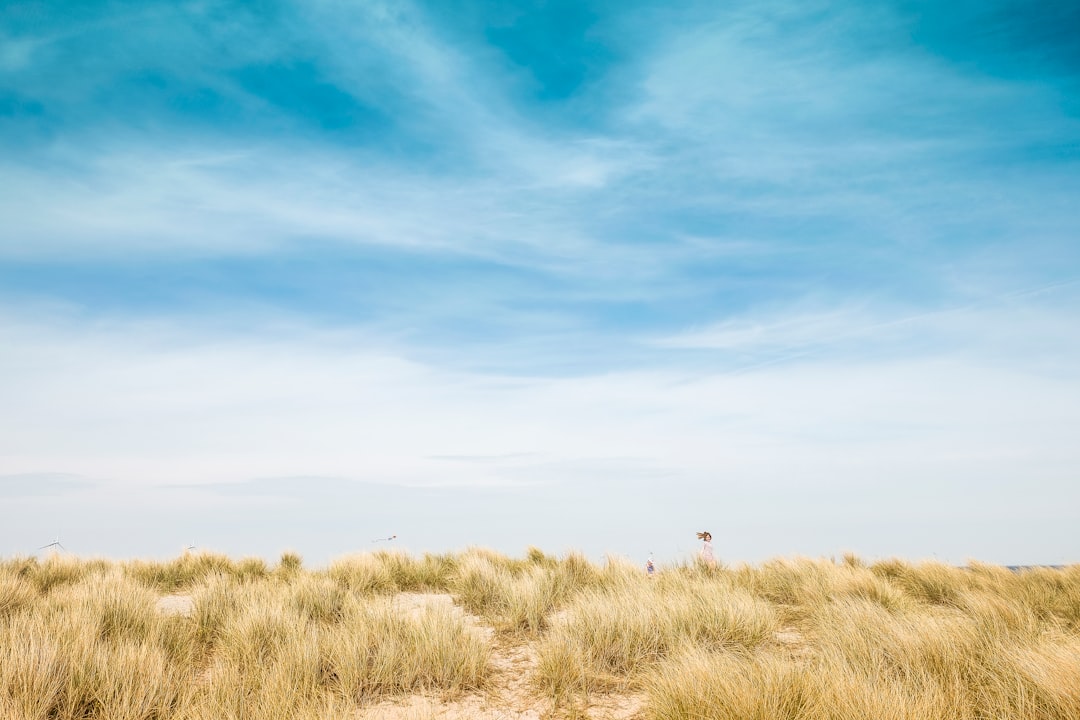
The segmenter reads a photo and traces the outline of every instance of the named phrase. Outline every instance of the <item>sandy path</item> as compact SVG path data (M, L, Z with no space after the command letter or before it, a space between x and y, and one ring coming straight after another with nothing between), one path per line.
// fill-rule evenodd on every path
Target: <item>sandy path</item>
M530 644L510 645L500 641L493 629L480 618L467 612L455 604L452 596L444 594L401 593L394 597L394 604L405 612L418 613L429 607L449 607L462 616L470 627L493 645L488 691L468 694L453 701L443 701L436 697L413 695L388 699L358 712L357 720L464 720L470 718L481 720L539 720L545 716L541 704L530 692L528 686L528 673L535 664L535 652Z
M516 641L500 636L478 616L473 615L456 605L450 595L403 593L395 597L395 604L408 611L421 612L426 606L453 606L472 628L492 644L491 670L486 691L466 695L453 701L445 701L435 697L416 695L390 699L361 710L356 720L545 720L554 716L551 701L538 695L531 687L530 676L537 663L536 643L531 641ZM582 709L586 717L598 720L632 720L640 716L644 698L637 696L611 695L592 697L588 706Z

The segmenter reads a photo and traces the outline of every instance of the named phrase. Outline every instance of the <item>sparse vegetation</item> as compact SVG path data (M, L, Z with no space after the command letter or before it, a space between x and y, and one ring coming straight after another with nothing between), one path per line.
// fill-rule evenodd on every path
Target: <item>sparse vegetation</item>
M784 559L753 566L715 568L694 564L663 568L654 578L617 559L598 565L577 554L555 557L532 547L520 560L477 548L453 555L412 556L390 551L346 557L323 569L305 569L299 554L285 553L274 569L261 560L190 553L170 562L112 562L59 556L0 560L0 717L32 720L270 718L348 718L388 698L423 694L440 702L474 693L491 698L499 664L491 660L496 648L528 648L533 661L517 669L530 700L552 717L589 717L590 698L629 693L643 700L626 717L659 719L921 720L925 718L1080 720L1080 567L1015 571L979 563L966 568L892 560L869 564L850 554L840 561ZM180 594L191 606L183 613L164 612L158 603ZM436 605L401 601L428 597L446 600Z

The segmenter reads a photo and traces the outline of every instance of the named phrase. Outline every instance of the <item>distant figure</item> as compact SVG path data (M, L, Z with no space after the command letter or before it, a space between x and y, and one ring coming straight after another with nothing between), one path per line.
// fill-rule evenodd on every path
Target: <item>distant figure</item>
M650 576L654 575L655 571L655 567L651 553L645 565L646 572Z
M698 538L703 541L703 545L700 551L700 559L711 567L715 567L716 563L711 542L712 538L711 533L706 531L696 533Z

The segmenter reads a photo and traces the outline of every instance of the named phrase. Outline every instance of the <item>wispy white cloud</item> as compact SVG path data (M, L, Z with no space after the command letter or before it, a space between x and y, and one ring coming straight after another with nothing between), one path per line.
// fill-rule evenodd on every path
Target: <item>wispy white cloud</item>
M534 263L586 250L579 207L567 206L558 186L597 187L612 170L588 152L556 161L551 188L504 174L449 176L397 167L368 154L343 155L330 149L299 144L288 147L215 143L181 151L145 146L112 147L96 155L72 148L57 150L46 163L27 164L7 163L0 171L0 180L7 189L1 205L9 222L0 251L10 258L119 252L153 255L193 252L217 256L270 251L290 242L313 239L511 258L517 252L532 250Z
M644 64L640 96L625 114L637 131L655 138L670 202L689 209L707 207L725 217L794 218L827 223L827 230L783 227L792 242L819 243L825 238L852 247L876 243L899 243L898 250L938 243L986 242L1022 234L1032 242L1062 242L1072 231L1072 221L1060 210L1067 194L1075 193L1076 173L1059 174L1040 164L1016 162L1044 145L1070 147L1080 128L1075 119L1057 109L1062 90L1047 84L989 76L949 62L910 42L905 18L888 9L851 5L840 7L773 3L718 11L718 16L667 35Z
M1049 363L1066 369L1066 359L1080 355L1080 341L1067 330L1074 312L1076 280L1001 293L969 287L966 294L968 302L944 308L914 312L894 307L876 307L869 301L825 309L808 303L730 317L712 325L650 340L663 348L717 351L744 363L744 369L760 363L783 362L801 358L814 362L846 361L855 358L908 358L932 356L961 356L973 362L1022 367L1029 363L1044 369Z

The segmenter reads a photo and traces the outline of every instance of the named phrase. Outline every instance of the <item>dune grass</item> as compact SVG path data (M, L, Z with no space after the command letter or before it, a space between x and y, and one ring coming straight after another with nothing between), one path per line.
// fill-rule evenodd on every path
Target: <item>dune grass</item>
M351 585L369 562L346 563L346 573L336 566L325 572L305 572L293 558L272 569L260 560L233 561L219 556L185 557L170 563L112 563L55 556L43 561L16 559L0 563L0 717L32 720L208 718L314 718L348 710L377 697L423 690L452 695L482 687L489 668L489 644L457 613L438 607L405 614L394 607L388 591L372 592L369 583L358 590ZM164 593L189 592L194 604L190 615L164 614L156 605ZM385 555L370 562L401 568L403 558ZM388 574L391 589L398 578Z
M163 562L86 560L65 556L0 559L0 717L32 720L270 718L347 718L377 700L421 692L440 699L491 690L493 646L530 644L536 652L528 684L553 716L580 714L594 694L632 692L644 698L644 719L908 720L954 719L1080 720L1080 566L1013 571L976 562L965 568L897 561L778 559L756 566L720 567L686 564L663 568L653 577L615 558L598 565L575 553L557 557L534 548L518 559L475 548L456 554L414 556L388 551L344 557L321 569L307 568L297 553L284 553L278 563L198 553ZM163 613L157 602L172 593L191 597L191 613ZM397 602L399 592L451 595L454 603L413 604ZM494 641L477 624L494 628Z
M769 604L738 588L717 585L702 578L672 575L651 582L646 579L612 588L589 589L578 595L539 646L538 681L542 690L557 699L580 693L627 689L658 662L685 647L734 648L749 650L771 638L778 625L777 615Z
M839 566L826 561L783 560L730 571L729 581L772 603L789 634L802 639L795 652L786 644L764 642L751 652L743 648L710 649L699 642L665 659L639 681L649 698L649 718L789 718L801 720L855 720L873 718L904 720L1017 718L1033 720L1080 719L1080 639L1076 624L1076 593L1080 586L1077 567L1016 572L985 565L957 568L935 563L912 564L894 560L867 566L848 558Z

